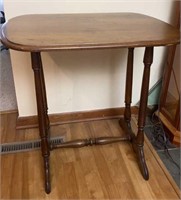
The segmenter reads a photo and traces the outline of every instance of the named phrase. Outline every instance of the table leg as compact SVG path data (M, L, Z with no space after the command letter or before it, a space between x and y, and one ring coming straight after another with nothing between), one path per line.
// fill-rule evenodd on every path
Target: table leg
M36 93L37 109L38 113L39 131L41 139L41 147L42 155L44 160L45 180L45 189L46 193L50 193L51 189L50 182L50 173L49 166L50 146L48 134L49 126L49 122L47 112L47 105L46 94L44 78L40 52L32 52L31 55L32 67L34 72L35 86Z
M132 87L133 71L133 66L134 52L134 48L129 48L128 51L127 69L126 76L126 80L125 97L125 106L124 119L126 122L128 126L130 126L131 116L131 109L130 107L132 99Z
M145 180L147 180L149 179L149 175L147 166L145 161L144 150L143 152L144 140L144 130L146 114L147 106L148 95L149 85L150 71L150 67L153 61L153 47L146 47L144 57L144 72L143 76L141 93L139 110L138 121L138 132L136 137L133 142L133 147L137 155L140 168L140 169Z
M40 52L38 58L39 62L38 60L40 67L40 76L42 88L43 99L44 109L46 117L46 127L48 132L49 140L50 138L49 130L50 128L50 123L48 115L48 107L46 93L45 82L43 69L41 57Z

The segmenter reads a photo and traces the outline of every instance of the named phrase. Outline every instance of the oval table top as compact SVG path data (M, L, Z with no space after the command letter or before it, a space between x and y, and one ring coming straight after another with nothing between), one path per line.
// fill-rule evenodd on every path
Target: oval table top
M22 51L29 51L34 52L55 50L80 49L110 48L123 47L137 47L160 46L172 45L180 42L180 31L166 23L155 18L140 14L132 13L95 13L93 14L44 14L24 15L13 18L3 25L1 33L1 40L4 45L12 49Z

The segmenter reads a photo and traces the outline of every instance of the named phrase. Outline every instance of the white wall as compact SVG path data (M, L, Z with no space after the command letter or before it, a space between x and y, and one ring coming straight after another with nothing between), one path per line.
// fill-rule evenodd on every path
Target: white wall
M107 108L116 107L124 107L125 73L126 69L127 49L114 49L112 50L92 50L74 51L56 52L42 53L43 62L45 70L45 75L48 99L49 113L71 112L76 111ZM170 17L172 6L172 0L125 0L103 0L83 0L85 1L65 0L60 1L38 0L25 1L19 0L4 0L4 7L7 19L20 15L38 13L67 13L122 12L136 12L146 14L170 23ZM19 113L19 116L28 116L36 114L36 107L35 94L33 80L33 74L30 63L30 54L15 51L11 51L11 55ZM142 74L143 70L143 48L137 48L135 52L133 92L133 105L139 101ZM156 47L155 52L154 61L151 72L150 88L160 78L163 64L163 55L164 51L162 47Z
M0 0L0 11L3 11L4 9L3 4L3 0Z

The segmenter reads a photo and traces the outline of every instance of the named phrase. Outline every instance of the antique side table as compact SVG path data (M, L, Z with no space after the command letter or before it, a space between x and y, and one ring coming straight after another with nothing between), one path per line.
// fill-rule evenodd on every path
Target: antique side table
M145 15L132 13L100 13L98 14L52 14L30 15L19 16L9 20L2 28L1 37L2 43L9 48L19 51L31 52L32 67L34 72L39 128L41 143L41 149L44 162L45 180L45 190L47 194L51 192L50 174L49 159L51 150L58 148L81 147L89 145L106 144L127 140L131 142L138 159L140 170L145 180L149 180L149 175L145 160L143 148L144 142L144 129L149 85L150 69L153 59L153 50L155 46L161 46L174 45L180 43L180 35L179 31L170 25L157 19ZM127 137L103 137L77 140L65 142L57 146L51 144L49 139L50 135L49 131L50 127L48 113L45 83L42 63L41 58L41 52L45 51L87 49L104 49L107 48L128 48L128 57L126 79L125 106L124 119L124 126ZM144 69L140 101L138 120L138 133L135 135L132 131L130 123L131 117L131 108L130 110L132 91L133 63L134 51L135 47L145 47L144 61Z

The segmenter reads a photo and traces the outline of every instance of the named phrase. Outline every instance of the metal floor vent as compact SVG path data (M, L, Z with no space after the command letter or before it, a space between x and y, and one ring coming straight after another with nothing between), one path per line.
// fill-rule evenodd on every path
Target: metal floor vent
M0 145L0 154L6 154L13 153L24 152L34 150L40 149L41 145L41 143L40 139L38 140L28 141L22 142L6 143ZM52 137L50 140L51 143L54 144L62 144L60 143L64 142L64 137L60 136L62 137L58 136L60 137Z

